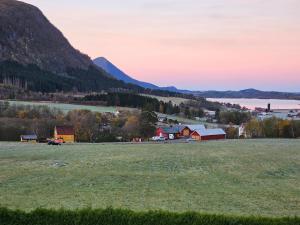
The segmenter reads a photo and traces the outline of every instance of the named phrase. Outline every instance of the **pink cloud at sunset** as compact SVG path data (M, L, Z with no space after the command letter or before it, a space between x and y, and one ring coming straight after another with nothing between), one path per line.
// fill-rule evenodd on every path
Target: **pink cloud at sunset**
M198 90L216 89L220 90L249 88L251 87L266 90L300 91L300 16L299 12L300 4L299 0L275 0L271 1L253 0L188 0L184 1L176 0L130 0L126 1L116 0L89 0L85 1L57 0L50 1L38 0L26 0L26 2L36 5L43 11L53 24L59 28L76 48L93 58L104 56L127 73L137 79L154 83L163 86L175 85L179 88Z

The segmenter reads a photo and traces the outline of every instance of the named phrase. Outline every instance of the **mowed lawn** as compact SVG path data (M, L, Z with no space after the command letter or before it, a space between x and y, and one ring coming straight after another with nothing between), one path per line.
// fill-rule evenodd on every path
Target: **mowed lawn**
M183 144L79 144L59 146L49 146L42 144L0 143L0 206L29 210L40 207L45 208L65 208L69 209L89 207L96 208L102 208L111 206L115 208L127 208L139 211L158 209L173 211L193 211L222 214L247 215L289 216L300 215L300 140L230 140L214 142Z

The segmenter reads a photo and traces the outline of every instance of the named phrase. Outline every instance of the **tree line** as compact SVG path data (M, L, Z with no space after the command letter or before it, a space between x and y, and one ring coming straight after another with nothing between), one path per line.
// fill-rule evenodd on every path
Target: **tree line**
M73 110L65 113L58 109L50 108L47 106L34 106L10 104L7 102L0 102L0 141L16 141L20 140L20 135L35 133L40 138L48 138L53 137L54 129L55 126L66 125L74 127L76 141L81 142L93 142L128 141L136 137L147 139L155 134L155 124L157 121L157 117L154 112L145 110L141 112L137 110L133 111L126 111L122 112L117 116L111 113L106 113L92 112L88 110ZM121 140L117 138L121 136Z
M73 90L84 92L93 91L110 90L111 88L118 89L128 89L138 91L144 90L140 87L132 84L127 84L123 82L112 78L103 71L91 65L87 70L79 69L68 69L65 75L61 75L48 71L44 70L33 64L27 65L23 65L13 61L5 61L0 63L0 83L36 92L43 92L45 93L61 91L75 91Z
M170 101L168 102L160 101L155 98L132 93L113 92L113 93L98 94L92 95L87 95L81 100L86 103L89 102L91 103L109 106L113 106L130 107L137 108L149 111L153 111L158 112L165 114L172 115L174 114L183 116L188 118L199 117L204 117L204 112L202 108L201 109L201 104L195 104L196 101L192 100L185 103L182 103L178 105L174 104Z
M252 138L300 138L300 121L296 120L287 120L279 119L275 117L271 118L269 118L261 121L256 119L253 119L247 123L245 128L247 136L251 137Z

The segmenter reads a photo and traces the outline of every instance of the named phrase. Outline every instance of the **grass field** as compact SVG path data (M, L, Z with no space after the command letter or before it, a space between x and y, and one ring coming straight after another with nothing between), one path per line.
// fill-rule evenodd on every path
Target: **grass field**
M246 140L225 141L185 144L79 144L59 146L49 146L41 144L0 143L0 206L29 210L39 207L48 208L58 208L63 207L69 209L86 207L99 208L111 206L139 210L160 209L179 212L189 210L221 214L284 216L300 215L300 140Z
M78 105L74 104L55 103L53 102L38 102L20 101L6 101L8 102L12 105L24 105L43 106L48 106L51 108L56 108L61 110L66 113L72 110L78 109L82 109L89 110L95 112L105 113L107 112L114 113L117 111L117 107L99 106Z
M182 103L189 101L189 99L182 98L178 97L166 97L153 95L145 94L140 94L143 96L152 97L150 98L155 98L160 101L166 102L166 103L170 101L174 104L179 105Z

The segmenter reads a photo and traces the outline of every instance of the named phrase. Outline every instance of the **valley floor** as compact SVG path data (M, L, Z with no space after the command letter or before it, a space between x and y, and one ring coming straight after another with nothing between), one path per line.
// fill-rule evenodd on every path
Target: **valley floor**
M45 208L65 208L70 209L87 207L102 208L111 206L115 208L127 208L140 211L152 209L160 209L172 211L185 211L190 210L210 213L247 215L288 216L300 215L300 140L267 140L232 140L201 143L179 144L155 144L131 145L109 144L78 144L58 146L49 146L44 144L0 143L0 206L29 210L40 207Z

